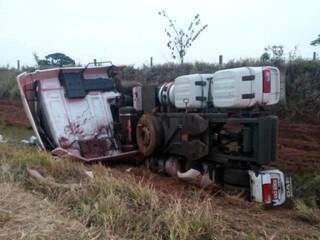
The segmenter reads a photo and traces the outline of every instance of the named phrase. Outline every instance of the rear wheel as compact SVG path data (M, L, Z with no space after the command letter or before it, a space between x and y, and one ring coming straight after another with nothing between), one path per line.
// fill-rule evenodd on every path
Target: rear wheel
M154 116L150 114L145 114L139 119L136 132L137 142L138 147L140 152L145 156L147 157L153 154L157 148L161 145L162 141L162 129L160 121Z

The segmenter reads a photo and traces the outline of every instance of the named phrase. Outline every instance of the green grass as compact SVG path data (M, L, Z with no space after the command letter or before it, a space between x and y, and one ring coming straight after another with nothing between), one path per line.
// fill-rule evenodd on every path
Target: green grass
M296 174L293 179L294 183L294 195L296 199L299 199L308 206L312 208L319 208L320 206L320 175L315 173L309 174L306 173L302 174Z
M0 68L0 98L3 99L18 99L19 97L19 92L18 87L16 81L16 76L20 73L14 69Z
M121 178L113 175L111 170L101 165L87 166L76 162L56 160L50 155L44 152L37 152L35 148L24 146L17 146L6 144L0 144L0 182L14 182L19 183L27 189L40 193L65 211L68 216L75 218L88 227L100 229L102 233L101 237L108 237L108 232L126 239L214 239L221 234L223 222L220 218L212 217L210 212L214 209L213 202L199 199L197 207L185 200L178 201L167 196L163 196L147 184L138 182L132 176L124 174ZM26 174L27 167L37 169L41 174L57 183L53 185L40 183L29 178ZM88 170L93 171L94 179L89 178L84 172ZM68 185L73 186L68 189Z
M309 223L313 225L318 225L319 227L320 221L320 210L317 208L311 207L307 205L304 201L300 200L298 200L295 205L296 205L297 212L296 213L296 217L301 220Z
M122 178L115 177L110 170L100 165L88 168L93 172L95 178L91 179L87 177L79 177L87 168L85 166L74 163L58 162L46 169L48 175L53 176L59 174L60 182L63 175L69 182L81 184L81 187L76 188L69 190L62 188L44 186L35 182L31 182L31 188L44 194L63 208L64 208L74 217L79 218L87 227L103 228L103 232L111 232L122 238L129 239L214 239L221 234L220 228L224 222L221 219L212 217L209 210L213 210L212 202L200 201L196 207L190 204L186 201L179 201L163 196L155 191L151 186L137 182L132 176L125 176ZM74 177L70 179L70 172L74 173ZM164 202L163 198L167 198Z
M33 130L28 128L22 127L9 126L2 121L0 124L0 133L3 137L5 139L10 140L10 142L15 143L20 143L22 139L27 139L27 141L30 137L30 136L34 135Z
M232 226L238 224L226 219L231 218L230 213L217 212L221 207L214 198L191 192L189 198L175 198L175 195L165 195L161 191L157 191L149 184L140 182L132 175L126 173L120 174L103 165L85 165L81 163L53 158L49 153L39 151L34 147L11 143L9 144L0 144L0 183L11 183L20 185L26 190L35 193L42 198L48 199L55 206L62 211L65 217L79 221L89 229L99 233L99 239L106 239L111 235L123 239L231 239L238 235L243 239L255 239L261 237L261 231L256 226L241 229L241 235ZM320 217L318 206L307 203L307 199L315 199L313 203L317 202L317 195L319 176L300 176L298 185L304 187L295 189L298 199L294 214L297 220L313 225L318 225ZM50 183L42 183L29 177L26 172L27 168L37 169ZM20 128L2 128L7 136L21 136L29 133L29 131L18 133ZM10 216L6 213L0 213L0 222L10 221ZM93 171L94 178L88 177L85 171ZM291 235L285 231L284 236ZM249 210L243 209L244 213Z

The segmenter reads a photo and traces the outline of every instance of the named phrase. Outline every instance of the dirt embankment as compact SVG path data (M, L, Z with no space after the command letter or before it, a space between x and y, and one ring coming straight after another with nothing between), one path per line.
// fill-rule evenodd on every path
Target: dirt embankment
M318 125L303 123L291 123L287 121L284 120L280 121L279 134L278 153L279 153L277 162L275 163L278 167L294 172L307 172L305 171L312 172L320 170L320 124Z
M16 101L2 100L0 100L0 120L9 125L19 126L30 127L30 124L27 118L21 103Z

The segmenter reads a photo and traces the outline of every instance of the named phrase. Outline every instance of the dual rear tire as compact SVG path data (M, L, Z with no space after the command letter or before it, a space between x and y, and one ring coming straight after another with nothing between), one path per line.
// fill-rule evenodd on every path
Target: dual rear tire
M150 156L161 146L163 139L163 129L160 120L153 115L151 114L143 114L141 118L139 120L137 126L136 133L137 143L139 150L145 157L149 157Z

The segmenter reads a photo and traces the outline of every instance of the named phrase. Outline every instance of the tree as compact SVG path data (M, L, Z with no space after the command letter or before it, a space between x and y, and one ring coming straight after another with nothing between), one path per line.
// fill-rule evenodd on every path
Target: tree
M263 61L267 61L274 60L272 61L277 60L275 61L283 60L284 50L284 49L283 45L274 45L272 46L268 46L264 48L265 52L262 54L261 59Z
M310 44L313 46L315 46L320 45L320 33L317 38L318 39L313 40Z
M54 54L50 54L45 57L52 65L60 66L67 65L75 65L75 61L71 58L62 53L52 53Z
M200 33L204 31L208 26L207 24L203 25L201 23L199 14L195 15L188 28L184 30L176 25L176 21L171 19L164 10L158 13L159 15L164 17L168 20L169 24L167 28L165 28L165 32L169 39L167 46L171 52L171 56L174 60L178 58L180 63L184 63L184 58L186 54L188 49L191 47L193 42L199 37Z
M44 59L40 59L36 53L33 54L35 60L37 64L40 68L47 66L51 65L50 64L50 62L48 60Z
M260 56L261 61L266 62L270 61L271 57L270 56L270 52L269 54L266 50L261 56L261 58Z
M73 59L66 55L62 53L53 53L46 56L45 57L44 59L40 59L34 52L34 57L37 64L40 68L56 67L60 67L66 65L75 65L75 61Z

